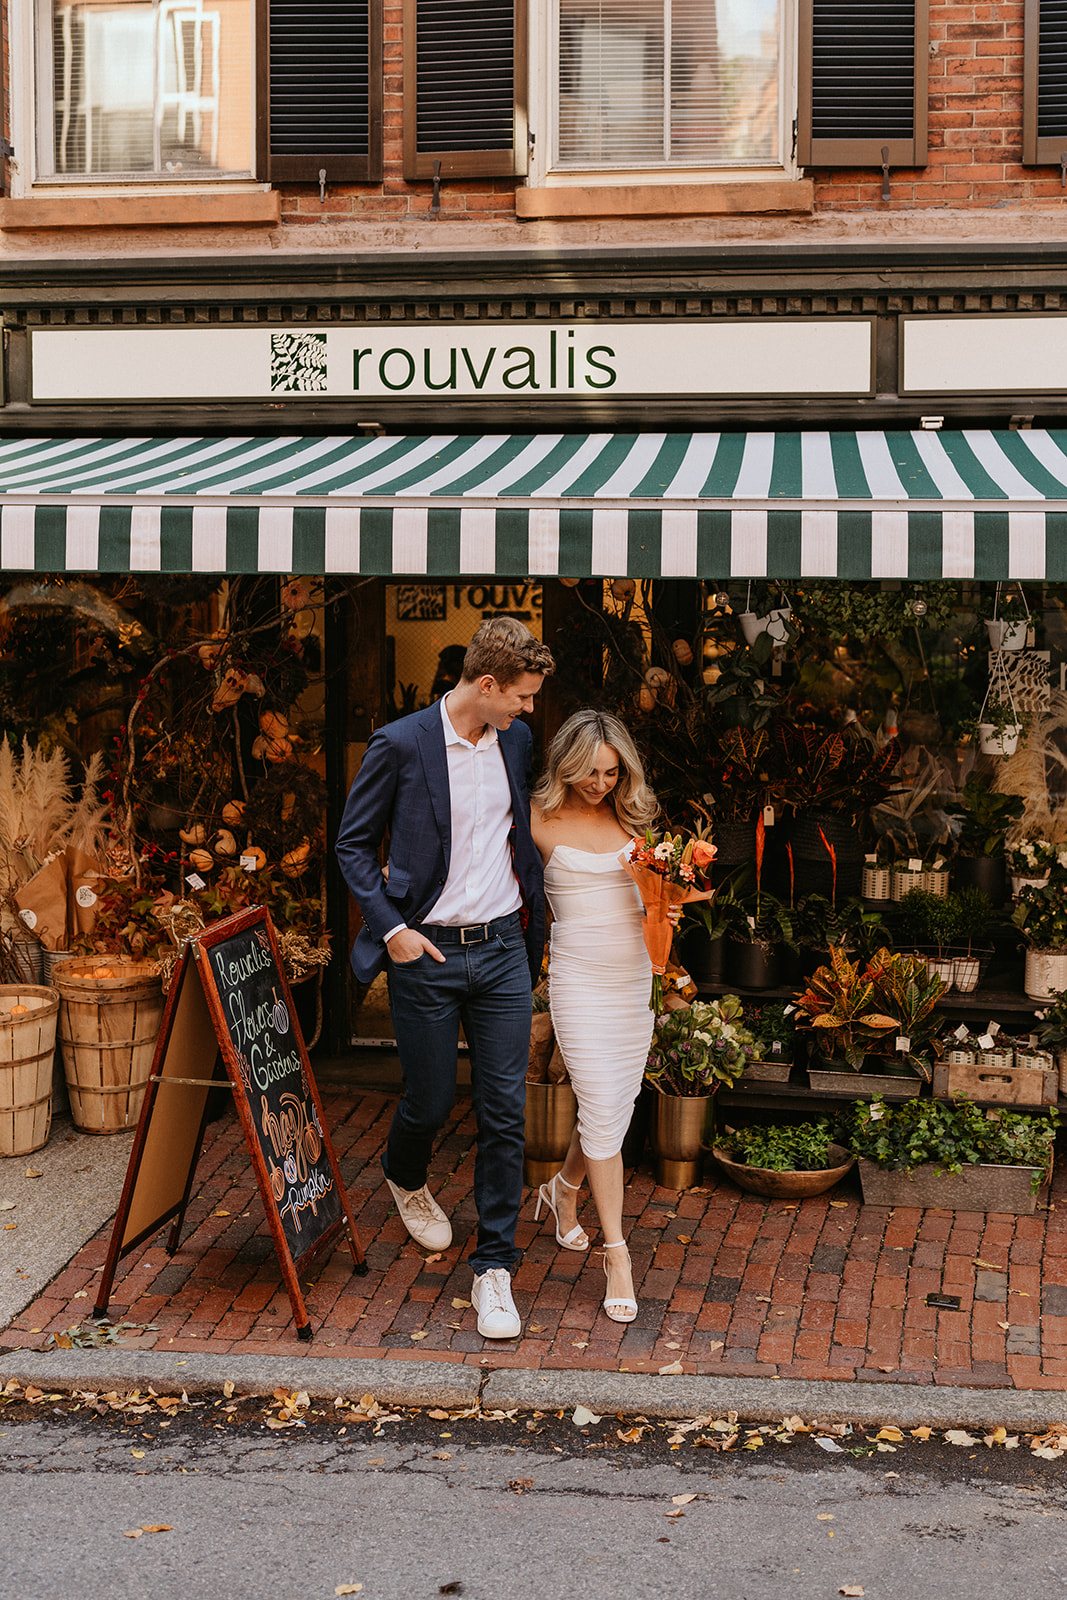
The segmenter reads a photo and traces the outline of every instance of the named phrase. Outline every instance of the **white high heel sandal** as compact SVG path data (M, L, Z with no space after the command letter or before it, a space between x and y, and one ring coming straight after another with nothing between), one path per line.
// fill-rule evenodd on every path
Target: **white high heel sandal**
M606 1315L612 1320L619 1323L629 1323L634 1321L639 1310L636 1299L606 1295L603 1302L603 1308ZM625 1240L612 1243L604 1243L603 1250L622 1248L627 1249L627 1259L630 1260ZM606 1257L603 1262L606 1280L607 1278Z
M554 1219L556 1240L562 1248L583 1253L589 1249L589 1239L582 1227L578 1224L565 1235L560 1232L555 1187L557 1181L577 1194L579 1186L570 1185L558 1171L547 1185L540 1185L534 1215L534 1222L539 1221L543 1202Z

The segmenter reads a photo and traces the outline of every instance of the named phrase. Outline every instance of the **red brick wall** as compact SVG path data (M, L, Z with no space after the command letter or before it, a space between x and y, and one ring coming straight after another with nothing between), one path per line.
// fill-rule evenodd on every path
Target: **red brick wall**
M1023 0L965 4L947 0L930 0L930 37L936 52L929 57L929 163L924 169L893 172L891 179L892 198L888 208L881 198L881 175L859 171L816 171L816 210L884 210L911 206L929 208L991 208L1063 205L1067 195L1061 188L1059 170L1021 166L1023 73Z
M1022 132L1023 0L1006 0L1002 3L960 3L956 0L930 0L931 44L936 48L929 61L929 157L925 169L893 171L889 205L881 199L881 173L871 170L814 171L817 212L863 211L896 213L906 208L945 209L1060 208L1067 202L1057 169L1022 167L1019 160ZM375 184L332 187L321 205L317 190L303 185L283 193L283 221L294 223L341 219L383 222L426 218L432 197L430 182L407 183L402 176L402 6L396 0L385 0L384 181ZM441 215L451 221L506 221L514 216L514 183L510 180L443 182L440 197Z

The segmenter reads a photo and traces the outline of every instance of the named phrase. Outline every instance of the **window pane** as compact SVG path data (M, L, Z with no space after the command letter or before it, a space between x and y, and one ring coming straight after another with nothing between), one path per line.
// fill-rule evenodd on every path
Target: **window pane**
M222 173L250 173L252 164L252 0L128 0L38 0L49 12L52 55L51 71L38 74L42 94L51 78L53 142L42 163L55 176L83 174L145 174L180 177Z
M778 114L779 0L559 0L559 164L576 166L725 165L772 163L779 161Z

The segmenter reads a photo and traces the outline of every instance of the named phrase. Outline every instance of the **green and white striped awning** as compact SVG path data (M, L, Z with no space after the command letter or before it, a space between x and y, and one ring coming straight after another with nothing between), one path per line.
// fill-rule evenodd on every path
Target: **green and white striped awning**
M17 438L0 442L0 567L8 571L285 572L429 576L477 575L584 576L1067 579L1067 432L970 430L958 432L802 432L269 437Z

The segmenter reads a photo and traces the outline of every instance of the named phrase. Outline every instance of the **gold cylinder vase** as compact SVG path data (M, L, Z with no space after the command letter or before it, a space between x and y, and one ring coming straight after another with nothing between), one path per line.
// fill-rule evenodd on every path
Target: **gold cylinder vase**
M569 1082L557 1083L526 1083L524 1182L531 1189L547 1182L560 1168L566 1155L577 1120L577 1104L574 1092Z
M678 1096L659 1093L653 1100L651 1136L657 1158L656 1167L657 1184L665 1188L679 1190L694 1186L701 1177L704 1152L709 1147L713 1104L711 1096Z

